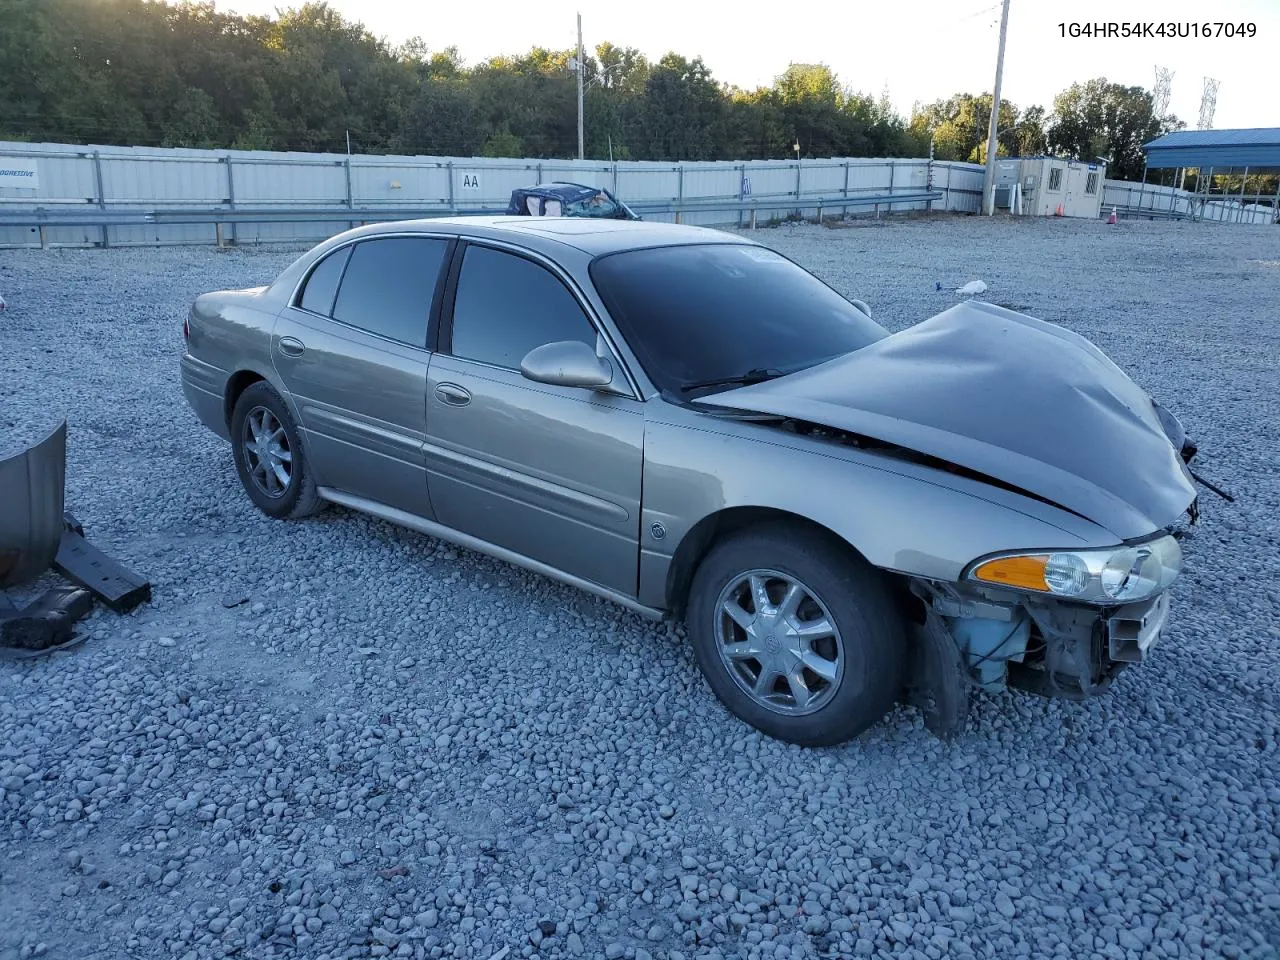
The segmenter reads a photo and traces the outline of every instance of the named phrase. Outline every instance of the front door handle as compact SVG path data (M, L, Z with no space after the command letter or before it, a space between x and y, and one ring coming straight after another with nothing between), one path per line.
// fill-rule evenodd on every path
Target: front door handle
M305 347L303 343L296 338L289 336L284 336L278 342L278 348L280 352L286 356L293 357L299 357L304 353Z
M455 406L464 406L470 403L471 397L469 392L456 384L448 383L441 383L436 386L435 391L436 396L444 403Z

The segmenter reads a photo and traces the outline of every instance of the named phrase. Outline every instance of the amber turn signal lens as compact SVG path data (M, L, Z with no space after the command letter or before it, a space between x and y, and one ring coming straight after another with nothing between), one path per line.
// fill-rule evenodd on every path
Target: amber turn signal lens
M1045 577L1045 571L1049 559L1048 555L1008 557L993 559L977 567L973 572L973 576L978 580L983 582L1044 592L1049 590Z

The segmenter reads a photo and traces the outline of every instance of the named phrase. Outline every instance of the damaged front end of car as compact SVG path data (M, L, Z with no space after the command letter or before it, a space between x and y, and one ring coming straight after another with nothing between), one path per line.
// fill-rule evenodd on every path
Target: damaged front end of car
M1082 700L1103 694L1124 669L1142 664L1168 621L1171 605L1169 590L1182 571L1182 542L1200 521L1199 497L1187 506L1186 519L1149 537L1101 550L1042 550L1006 552L974 560L957 583L911 578L907 584L923 611L916 626L916 667L908 697L923 710L928 728L947 737L962 727L973 690L998 691L1009 688L1045 697ZM1198 451L1175 417L1153 400L1170 440L1187 467Z
M1081 700L1103 694L1124 669L1143 663L1167 621L1171 604L1168 589L1181 569L1181 551L1176 538L1167 534L1142 544L1130 544L1113 551L1024 554L987 558L975 564L959 584L913 579L908 584L923 611L916 628L916 663L907 697L923 710L927 728L944 737L961 730L973 691L997 692L1009 688L1045 697ZM982 575L1004 577L1016 585L999 587Z
M1167 534L1140 544L1129 544L1112 551L1068 551L1001 555L976 562L959 584L912 580L912 592L941 620L961 656L971 682L988 690L1009 686L1045 695L1080 699L1102 693L1124 667L1141 663L1165 622L1169 611L1168 589L1181 570L1181 551L1175 538Z
M930 728L942 733L958 729L971 690L1014 687L1047 696L1087 698L1105 691L1121 671L1146 659L1169 615L1168 591L1182 568L1181 540L1200 518L1197 485L1222 493L1189 469L1198 449L1179 420L1085 338L1053 324L991 304L967 301L902 331L805 370L697 399L698 407L742 417L759 416L763 426L846 447L881 460L889 471L899 462L932 472L931 485L958 491L953 505L958 526L972 519L975 499L1007 506L1010 528L984 512L989 553L958 555L945 527L925 528L904 516L894 532L903 545L879 564L901 587L917 628L910 697L922 705ZM1022 520L1034 514L1042 526L1024 543Z

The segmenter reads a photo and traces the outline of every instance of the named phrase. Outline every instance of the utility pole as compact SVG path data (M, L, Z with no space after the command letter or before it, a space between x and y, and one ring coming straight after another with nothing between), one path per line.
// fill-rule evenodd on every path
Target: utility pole
M577 13L578 44L577 49L577 98L578 120L578 160L584 159L584 128L583 105L584 77L584 56L582 36L582 21L581 14Z
M1010 0L1003 0L998 52L993 94L992 110L990 119L983 193L983 211L986 216L992 216L994 212L994 182L998 148L997 139L1002 77Z

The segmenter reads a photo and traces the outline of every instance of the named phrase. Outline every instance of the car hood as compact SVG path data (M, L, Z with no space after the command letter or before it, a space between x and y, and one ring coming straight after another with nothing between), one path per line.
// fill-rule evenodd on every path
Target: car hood
M1152 398L1087 339L1058 326L984 302L967 301L852 353L784 377L699 398L698 405L788 417L846 431L945 460L1022 489L1098 523L1125 540L1175 523L1197 495L1188 471L1163 426Z

